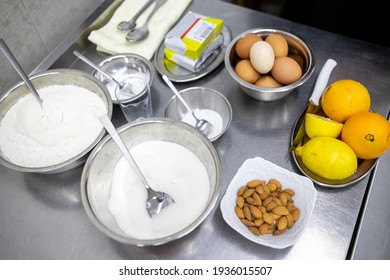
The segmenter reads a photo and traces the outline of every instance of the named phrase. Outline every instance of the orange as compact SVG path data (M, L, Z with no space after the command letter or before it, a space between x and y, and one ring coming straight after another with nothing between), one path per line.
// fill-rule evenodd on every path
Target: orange
M343 123L354 114L361 111L368 111L370 107L371 102L369 93L367 89L360 83L355 80L340 80L336 81L330 85L326 88L321 99L321 104L326 115L333 120Z
M341 139L352 148L358 158L365 159L373 159L378 157L385 153L390 146L390 124L385 117L377 113L371 112L361 112L355 114L345 122L341 134Z

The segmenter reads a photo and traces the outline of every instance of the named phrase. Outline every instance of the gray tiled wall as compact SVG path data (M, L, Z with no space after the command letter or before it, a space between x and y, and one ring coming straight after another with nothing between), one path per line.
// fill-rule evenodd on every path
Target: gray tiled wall
M69 33L80 25L104 0L0 0L0 38L3 38L20 63L25 72L28 74L64 39ZM0 95L17 82L21 80L18 75L0 51ZM223 1L234 3L234 0L220 0Z
M104 0L0 0L0 38L3 38L22 66L26 73L30 73L67 35L84 21ZM20 80L20 78L1 52L0 53L0 94Z

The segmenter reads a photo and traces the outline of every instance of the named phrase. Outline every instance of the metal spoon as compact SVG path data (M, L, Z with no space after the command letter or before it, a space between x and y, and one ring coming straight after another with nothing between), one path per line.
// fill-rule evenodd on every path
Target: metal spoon
M122 83L118 81L112 76L108 73L99 68L99 67L87 58L77 51L72 52L79 58L93 68L102 74L106 76L116 83L120 88L123 88L125 84L123 81Z
M1 50L17 72L23 80L34 96L39 103L41 107L43 102L37 91L20 65L13 54L10 50L7 45L3 39L0 39L0 48Z
M210 132L212 127L212 124L206 120L197 118L197 117L191 108L187 103L185 100L166 75L162 76L164 80L175 94L183 104L186 108L192 115L196 121L195 127L207 136Z
M140 41L144 39L148 36L149 33L148 28L148 23L150 19L151 19L153 15L166 1L167 0L157 0L155 5L152 11L149 15L145 22L141 27L133 29L129 31L126 37L126 40L130 42L135 42Z
M149 185L141 170L140 169L124 143L110 120L107 115L102 115L99 119L107 131L110 135L121 151L123 155L127 160L146 189L148 194L146 204L146 208L149 215L151 217L160 213L162 209L175 202L173 198L167 194L163 192L153 190Z
M149 0L149 1L145 3L145 4L133 17L133 18L128 21L124 21L119 23L117 27L119 30L124 31L130 30L135 28L136 26L136 21L141 14L147 9L154 0Z

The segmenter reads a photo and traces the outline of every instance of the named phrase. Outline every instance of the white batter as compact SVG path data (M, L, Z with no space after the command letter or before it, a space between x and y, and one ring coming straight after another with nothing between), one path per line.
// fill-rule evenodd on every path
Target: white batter
M42 108L32 94L27 95L18 101L7 113L2 120L0 126L0 146L3 153L9 160L15 164L27 167L39 167L53 165L69 159L77 155L92 143L97 136L102 131L102 126L98 119L100 115L107 114L107 110L103 101L94 93L86 89L77 86L65 85L64 86L54 85L37 90L43 101Z
M146 190L124 157L119 160L114 170L112 186L108 207L121 229L127 234L136 238L145 239L161 238L177 232L189 225L200 215L207 205L210 189L210 184L206 169L199 159L188 149L175 143L163 141L149 141L137 145L129 150L152 188L158 191L163 191L169 194L176 202L163 209L161 213L150 218L145 207L147 194Z
M210 131L207 135L209 139L213 138L219 134L220 134L223 128L223 124L222 117L216 112L212 110L206 109L201 109L197 110L193 110L195 115L198 119L203 119L207 121L211 124ZM195 119L192 115L192 114L188 112L183 116L182 121L183 121L194 126L196 125L196 123Z

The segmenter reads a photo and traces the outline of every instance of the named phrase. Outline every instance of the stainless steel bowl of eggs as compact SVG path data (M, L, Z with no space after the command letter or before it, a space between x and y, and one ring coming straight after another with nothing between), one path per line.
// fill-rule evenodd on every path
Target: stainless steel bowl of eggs
M248 95L253 98L265 102L278 100L286 96L295 89L307 81L311 76L314 70L315 64L314 54L311 48L299 37L289 32L276 29L264 29L258 28L246 31L240 34L231 41L227 48L225 55L225 65L229 73L238 84L241 89Z
M213 145L205 135L189 124L179 121L166 118L150 118L132 122L119 127L117 131L141 170L151 188L169 194L175 202L166 207L157 215L149 216L146 209L147 191L135 174L133 170L109 135L102 140L91 153L84 166L80 184L82 202L85 210L92 223L103 233L113 239L123 243L139 246L156 246L176 240L188 234L198 227L214 208L220 192L221 178L221 165L219 157Z
M54 69L35 74L29 77L37 91L43 101L41 106L23 82L19 82L2 95L0 101L0 163L8 168L23 172L40 173L60 173L79 166L86 161L88 154L103 137L106 131L99 121L98 117L106 113L111 119L112 111L112 104L110 96L105 86L90 74L75 69Z

